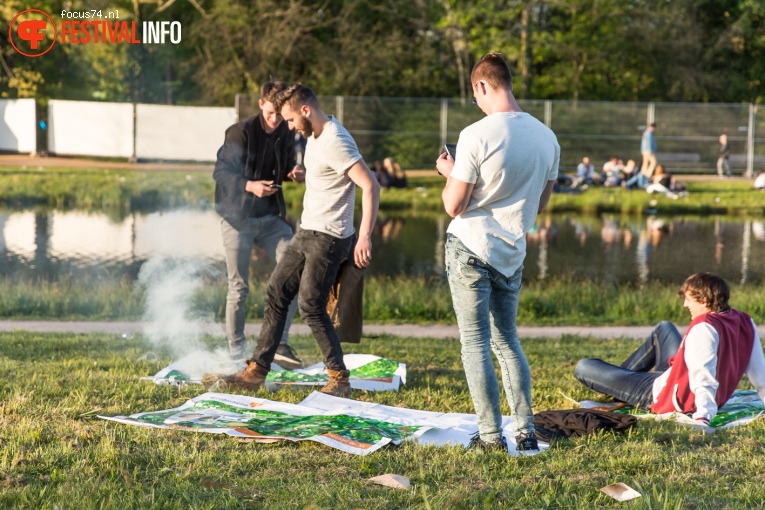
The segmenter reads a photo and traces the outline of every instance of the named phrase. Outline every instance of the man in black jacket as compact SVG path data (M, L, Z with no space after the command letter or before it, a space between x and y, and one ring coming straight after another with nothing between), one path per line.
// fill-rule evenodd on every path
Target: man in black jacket
M275 95L287 87L282 81L270 81L262 85L259 105L261 112L226 129L224 145L218 151L213 177L216 182L215 197L215 209L222 216L221 227L226 256L228 279L228 289L226 307L226 327L231 357L235 359L243 358L246 339L244 333L246 300L249 293L249 265L253 243L261 246L273 260L279 260L284 246L293 236L292 229L285 220L286 210L281 184L285 179L303 183L305 174L295 163L295 134L275 109L272 102ZM275 360L286 369L300 368L301 363L287 343L289 329L297 307L297 299L289 307L288 319Z

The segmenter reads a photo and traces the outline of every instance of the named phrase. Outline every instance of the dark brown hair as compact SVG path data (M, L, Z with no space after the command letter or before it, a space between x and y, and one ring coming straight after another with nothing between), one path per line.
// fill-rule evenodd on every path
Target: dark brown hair
M287 84L281 81L277 80L272 80L264 83L263 84L260 89L260 99L265 102L273 102L276 95L287 88Z
M480 58L473 67L471 75L471 82L482 80L486 81L493 89L512 89L512 75L509 66L501 53L487 53Z
M728 302L730 295L730 290L728 284L719 276L715 274L707 272L702 272L689 276L682 285L677 295L684 296L688 295L696 301L707 306L712 312L723 312L730 309Z
M289 105L291 109L295 110L299 109L301 105L308 105L315 108L319 107L318 99L312 90L304 85L297 83L287 87L276 95L273 101L276 110L280 111L284 105Z

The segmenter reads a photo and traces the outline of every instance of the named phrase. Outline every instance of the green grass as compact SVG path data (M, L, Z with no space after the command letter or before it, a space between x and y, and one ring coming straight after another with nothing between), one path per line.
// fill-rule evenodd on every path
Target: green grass
M566 280L552 280L525 283L521 295L517 322L522 325L649 325L666 319L684 324L689 321L687 312L676 294L678 286L653 282L644 286L628 285L617 286L606 282ZM31 280L11 277L0 281L0 319L77 320L139 320L143 314L145 293L126 280L118 281L62 276L57 281ZM456 324L447 282L443 278L405 277L373 277L365 279L364 320L368 323ZM207 282L193 298L192 310L195 315L222 321L225 315L226 282L221 278ZM731 305L749 313L758 322L765 322L765 287L733 285ZM247 317L249 321L262 319L265 280L252 281L247 308Z
M652 508L765 508L765 420L710 436L674 424L642 421L628 434L608 433L555 443L545 454L518 459L495 453L466 452L460 447L422 447L410 444L384 449L367 457L356 457L313 443L258 445L210 434L142 429L98 420L96 414L114 415L171 408L204 391L187 387L180 396L175 388L157 386L138 378L155 372L171 360L166 355L156 362L135 361L149 348L142 339L100 335L48 335L17 332L0 335L0 508L196 508L327 508L338 509L439 508ZM472 412L456 341L383 337L346 347L346 352L368 352L408 364L408 383L399 393L354 392L353 398L390 405L444 412ZM532 369L534 411L571 408L563 393L577 400L597 397L574 380L572 372L577 359L593 355L616 361L624 358L637 344L629 341L566 337L522 341ZM617 504L598 490L615 481L643 490L644 498ZM414 490L405 492L373 485L365 480L388 472L409 476ZM314 340L302 337L292 341L306 362L321 359ZM309 392L283 390L272 395L261 391L257 396L299 403Z
M188 206L193 207L208 207L213 199L214 183L210 175L203 172L45 168L0 167L0 204L9 207L46 207L64 209L102 210L117 218L138 211L154 211L160 208ZM553 194L548 212L562 212L575 211L589 213L612 212L639 214L652 208L660 213L683 214L722 214L761 215L765 213L765 195L754 190L750 182L709 181L688 183L689 195L676 200L639 191L593 187L580 194ZM440 176L427 177L411 177L409 188L382 190L380 208L384 211L408 211L415 212L442 211L441 192L444 182ZM287 182L284 188L285 199L289 208L298 209L302 206L303 186Z

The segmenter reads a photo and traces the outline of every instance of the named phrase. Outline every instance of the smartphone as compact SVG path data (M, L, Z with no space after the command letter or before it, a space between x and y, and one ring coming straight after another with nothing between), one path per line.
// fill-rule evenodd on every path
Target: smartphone
M279 189L283 187L282 186L281 184L274 183L268 186L271 188L275 188Z
M444 147L449 156L451 156L453 160L456 160L456 144L445 144Z

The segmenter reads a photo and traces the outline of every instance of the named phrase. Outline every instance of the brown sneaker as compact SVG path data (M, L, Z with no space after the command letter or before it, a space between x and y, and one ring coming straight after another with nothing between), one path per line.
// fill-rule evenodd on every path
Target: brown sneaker
M260 367L256 362L247 361L247 367L243 370L234 374L220 377L216 379L222 381L228 385L253 391L257 391L263 387L267 375L269 371ZM207 375L203 378L203 382L206 380L210 381L213 379Z
M323 393L340 397L348 397L351 393L351 386L349 381L350 371L346 370L337 371L328 369L327 370L329 377L328 383L320 390Z

